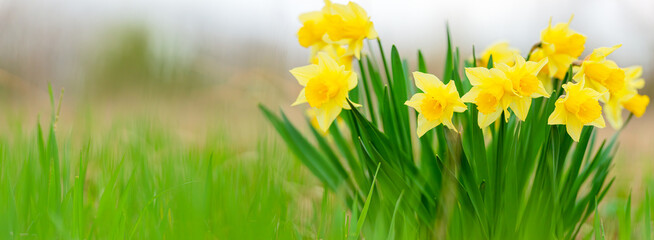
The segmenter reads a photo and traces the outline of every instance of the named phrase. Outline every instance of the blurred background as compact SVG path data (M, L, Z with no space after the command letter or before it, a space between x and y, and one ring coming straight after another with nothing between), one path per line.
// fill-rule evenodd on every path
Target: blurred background
M270 129L257 110L256 104L262 102L272 108L280 107L296 118L303 114L303 109L289 107L301 88L287 71L291 68L307 64L309 52L297 43L296 33L300 26L298 14L319 9L324 5L321 0L235 1L190 0L186 1L164 0L58 0L0 0L0 122L0 130L12 124L22 124L31 127L39 115L48 115L50 109L46 85L51 82L55 92L65 89L60 120L63 131L73 134L80 128L110 126L115 119L127 119L144 116L161 121L177 131L182 139L201 142L207 126L222 125L234 138L234 147L248 151L250 141ZM417 50L421 49L427 59L429 71L441 76L445 47L445 24L449 23L455 44L466 58L471 55L472 44L480 51L497 40L507 40L525 54L539 38L540 31L547 26L550 16L555 22L565 22L574 14L571 28L587 36L585 56L594 48L624 44L610 57L621 66L642 65L647 84L642 93L654 96L654 6L654 0L488 1L359 0L359 4L367 11L387 49L394 43L414 69ZM633 120L622 136L620 155L626 160L616 162L618 168L639 169L651 159L654 143L653 114L651 110L642 118ZM615 131L609 128L601 131L604 136L610 136Z

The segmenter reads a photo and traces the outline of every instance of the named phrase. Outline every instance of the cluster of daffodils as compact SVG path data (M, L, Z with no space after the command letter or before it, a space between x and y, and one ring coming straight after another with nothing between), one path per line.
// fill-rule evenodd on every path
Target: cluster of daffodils
M454 112L460 113L469 109L465 103L474 103L478 112L478 126L484 129L504 116L505 122L513 115L522 122L527 118L533 98L549 97L560 87L553 84L564 81L561 87L565 91L555 103L555 108L547 120L550 125L565 125L568 133L575 141L579 139L583 126L590 125L601 128L605 126L605 116L611 126L617 129L623 125L622 110L626 109L639 118L643 115L650 99L637 93L645 84L641 78L642 68L638 66L622 68L606 57L621 45L608 48L596 48L586 59L580 60L587 37L569 28L569 21L552 26L551 22L541 33L540 40L531 50L526 59L521 56L519 51L505 42L496 43L485 50L475 62L478 67L466 68L465 73L472 87L468 92L460 96L452 80L445 84L433 74L414 72L413 77L419 91L404 103L418 112L416 134L420 137L433 128L441 124L457 132L457 128L452 120ZM322 10L301 14L300 19L302 26L298 32L299 44L311 49L311 65L295 68L289 71L304 88L293 105L308 103L320 130L325 132L343 109L350 109L348 93L357 86L357 74L352 71L352 60L360 59L364 39L376 39L377 35L369 16L360 6L350 1L347 5L332 3L327 0ZM573 81L565 82L565 77L572 65Z
M304 47L311 48L311 65L295 68L290 71L293 75L304 88L293 105L308 103L312 108L312 112L320 130L326 132L331 124L338 116L343 109L350 109L348 102L348 92L357 86L357 76L351 69L353 58L360 59L364 39L377 39L377 34L365 10L355 3L350 2L346 5L333 3L327 0L322 10L301 14L300 19L303 25L298 32L299 43Z

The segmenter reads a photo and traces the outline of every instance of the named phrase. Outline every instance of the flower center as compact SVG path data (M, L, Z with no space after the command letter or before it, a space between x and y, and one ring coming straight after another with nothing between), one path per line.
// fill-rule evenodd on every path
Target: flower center
M597 63L588 63L585 67L584 72L588 78L589 78L594 81L601 83L603 83L605 79L609 78L610 72L611 72L609 68L603 64Z
M427 95L423 100L420 106L421 112L425 117L427 120L432 121L439 119L441 117L446 106L446 101L440 97L439 96Z
M326 17L330 22L328 26L328 34L331 39L336 41L344 39L359 39L364 38L367 34L370 26L368 20L360 18L350 19L345 19L341 16L335 15L331 15Z
M572 98L568 99L565 103L566 110L572 113L584 124L589 123L600 117L601 113L601 107L598 101L588 97L578 97L576 98Z
M620 91L624 87L625 83L625 74L623 70L621 69L613 69L608 77L604 82L604 84L608 89L611 93L616 93Z
M490 114L496 110L500 99L503 95L503 90L499 87L495 87L493 88L485 89L480 92L476 99L476 104L479 111L484 114Z
M343 79L339 78L341 77L331 74L326 75L318 76L308 81L308 82L305 88L305 96L307 100L311 107L319 108L324 104L336 98L343 89L343 85L338 83Z
M538 88L538 85L539 81L536 76L529 74L528 74L524 76L519 80L513 83L514 84L513 88L517 90L520 95L525 96L529 96L533 94Z

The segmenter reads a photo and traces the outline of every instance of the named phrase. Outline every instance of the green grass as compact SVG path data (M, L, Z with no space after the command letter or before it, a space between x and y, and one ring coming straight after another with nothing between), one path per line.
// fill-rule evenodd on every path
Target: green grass
M321 185L291 156L272 131L264 132L248 146L234 146L229 135L219 127L207 126L207 138L196 143L181 140L176 130L162 124L156 118L138 117L114 120L113 125L106 129L96 127L82 128L55 126L52 121L56 116L42 118L39 125L26 127L21 124L9 124L9 131L0 133L0 239L296 239L345 236L342 232L346 214L342 207L334 202L333 194L322 195ZM79 126L90 119L75 119ZM355 234L356 221L352 221L351 234Z

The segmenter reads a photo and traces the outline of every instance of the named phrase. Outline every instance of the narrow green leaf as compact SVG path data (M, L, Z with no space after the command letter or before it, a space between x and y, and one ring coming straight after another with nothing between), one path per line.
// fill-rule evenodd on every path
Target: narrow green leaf
M597 208L597 204L596 202L594 221L594 229L595 239L598 240L603 240L605 239L605 235L603 225Z
M364 223L366 218L369 207L371 202L374 189L377 177L377 175L381 166L381 161L378 165L373 178L372 184L370 188L369 192L360 216L357 223L357 230L355 236L357 238L359 237Z

